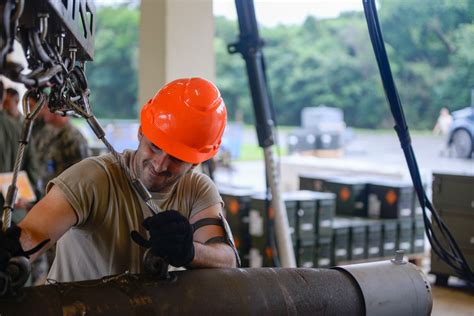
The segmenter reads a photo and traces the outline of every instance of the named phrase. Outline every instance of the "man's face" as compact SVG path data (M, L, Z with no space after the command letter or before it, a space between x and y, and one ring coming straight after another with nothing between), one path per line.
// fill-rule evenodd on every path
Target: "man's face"
M10 115L15 116L19 113L18 106L19 100L18 96L7 93L5 98L4 101L4 108L7 112Z
M149 141L141 132L139 135L139 146L135 158L136 170L138 178L140 179L148 190L152 192L167 192L185 173L194 168L195 165L183 161L169 155Z

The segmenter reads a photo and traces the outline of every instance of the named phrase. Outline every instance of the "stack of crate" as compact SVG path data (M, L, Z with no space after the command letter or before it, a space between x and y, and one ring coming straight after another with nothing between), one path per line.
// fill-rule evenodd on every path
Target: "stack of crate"
M458 245L472 270L474 267L474 234L473 230L474 224L474 172L469 174L453 174L437 173L433 174L433 204L442 219L451 231L453 238L457 241ZM446 285L450 275L461 277L432 251L431 254L431 273L436 274L436 283L442 285ZM434 234L439 236L440 232L437 226L433 224Z
M284 193L282 197L287 211L291 237L296 257L298 267L330 267L331 245L331 227L335 204L335 196L329 193L302 191ZM264 194L254 194L252 198L250 212L250 234L251 238L250 267L271 266L279 266L278 257L275 253L274 214L273 210L269 204L270 199L266 199Z
M407 254L424 252L424 224L421 209L415 195L413 186L408 182L380 179L366 179L336 176L336 177L314 175L307 173L300 175L300 189L328 192L336 194L336 217L333 223L333 237L332 264L337 264L341 262L392 256L397 249L403 249Z
M281 195L287 210L291 238L296 257L297 265L301 267L326 267L344 262L393 256L395 250L402 249L408 254L424 252L424 224L419 205L416 200L412 185L405 182L344 177L323 177L306 174L300 176L300 191L285 193ZM220 187L220 192L225 204L226 217L233 232L236 244L243 266L260 267L279 266L274 227L274 214L271 205L271 197L247 188Z
M227 186L220 186L219 189L220 194L224 202L224 210L226 218L232 231L236 247L242 263L243 267L249 267L249 259L250 245L251 241L249 231L249 214L251 197L255 192L254 190L247 188L243 188Z
M363 180L355 178L332 177L330 176L323 177L312 174L305 174L300 176L300 190L310 190L322 192L330 192L336 194L336 215L345 216L365 216L365 212L367 208L367 182Z
M368 184L368 208L367 213L370 218L385 219L392 219L397 220L396 249L400 249L405 251L405 253L412 253L414 248L414 233L415 209L414 189L412 184L402 181L377 179L371 180ZM385 256L391 255L387 250ZM387 224L391 226L394 224Z
M221 186L219 190L224 202L224 208L225 214L233 233L236 245L244 267L270 267L279 266L278 254L276 252L276 244L274 228L274 213L271 204L271 196L267 198L264 193L248 189ZM287 211L291 237L296 257L297 265L301 267L329 267L331 263L332 239L332 221L335 210L335 195L330 193L307 191L302 191L283 193L282 197Z

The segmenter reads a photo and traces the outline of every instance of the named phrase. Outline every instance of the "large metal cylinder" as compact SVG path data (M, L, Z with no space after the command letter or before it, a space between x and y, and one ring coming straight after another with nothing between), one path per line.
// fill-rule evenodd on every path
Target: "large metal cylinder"
M21 315L182 315L190 314L261 315L365 315L367 303L373 298L365 296L354 276L343 269L263 268L253 269L208 269L172 272L169 280L158 280L148 275L131 275L127 274L89 281L48 285L23 289L23 296L15 298L4 298L0 300L0 312L2 316ZM407 286L400 291L412 291L410 285L416 278L423 279L421 275L415 276L412 265L405 265L403 271L410 270L408 279L406 272L400 272L400 282ZM396 301L398 295L391 284L381 284ZM400 309L392 303L390 313L399 313ZM403 313L403 315L421 315L414 313ZM383 294L374 298L379 300ZM387 271L393 267L386 266ZM422 304L428 304L427 299Z
M416 266L403 260L402 258L392 260L342 266L333 268L347 272L354 278L361 290L364 300L365 310L367 316L375 316L382 315L386 316L413 315L431 315L432 301L431 286L423 273L418 270Z

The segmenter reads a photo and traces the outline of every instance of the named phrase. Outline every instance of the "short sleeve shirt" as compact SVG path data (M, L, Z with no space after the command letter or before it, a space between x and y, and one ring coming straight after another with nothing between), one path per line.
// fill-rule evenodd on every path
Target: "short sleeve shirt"
M147 237L147 232L141 225L144 219L153 214L135 192L120 165L110 153L102 156L88 158L69 168L47 185L48 192L54 184L62 191L77 216L77 223L58 240L55 258L48 277L57 281L63 282L87 280L125 272L138 273L142 271L142 259L145 250L130 239L130 231L135 230ZM152 193L154 202L163 210L173 209L178 211L188 218L211 206L223 203L218 191L212 180L203 174L190 171L181 178L168 193ZM135 151L125 151L123 157L133 176L134 172L133 162Z

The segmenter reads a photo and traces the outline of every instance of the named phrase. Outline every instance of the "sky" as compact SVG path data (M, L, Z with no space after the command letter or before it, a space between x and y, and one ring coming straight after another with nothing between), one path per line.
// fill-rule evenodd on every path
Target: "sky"
M328 18L337 17L341 12L348 11L363 11L362 0L254 0L256 14L258 22L266 26L274 26L280 24L301 24L307 15L312 15L318 18ZM228 17L226 18L236 19L235 0L214 0L213 5L214 15Z

